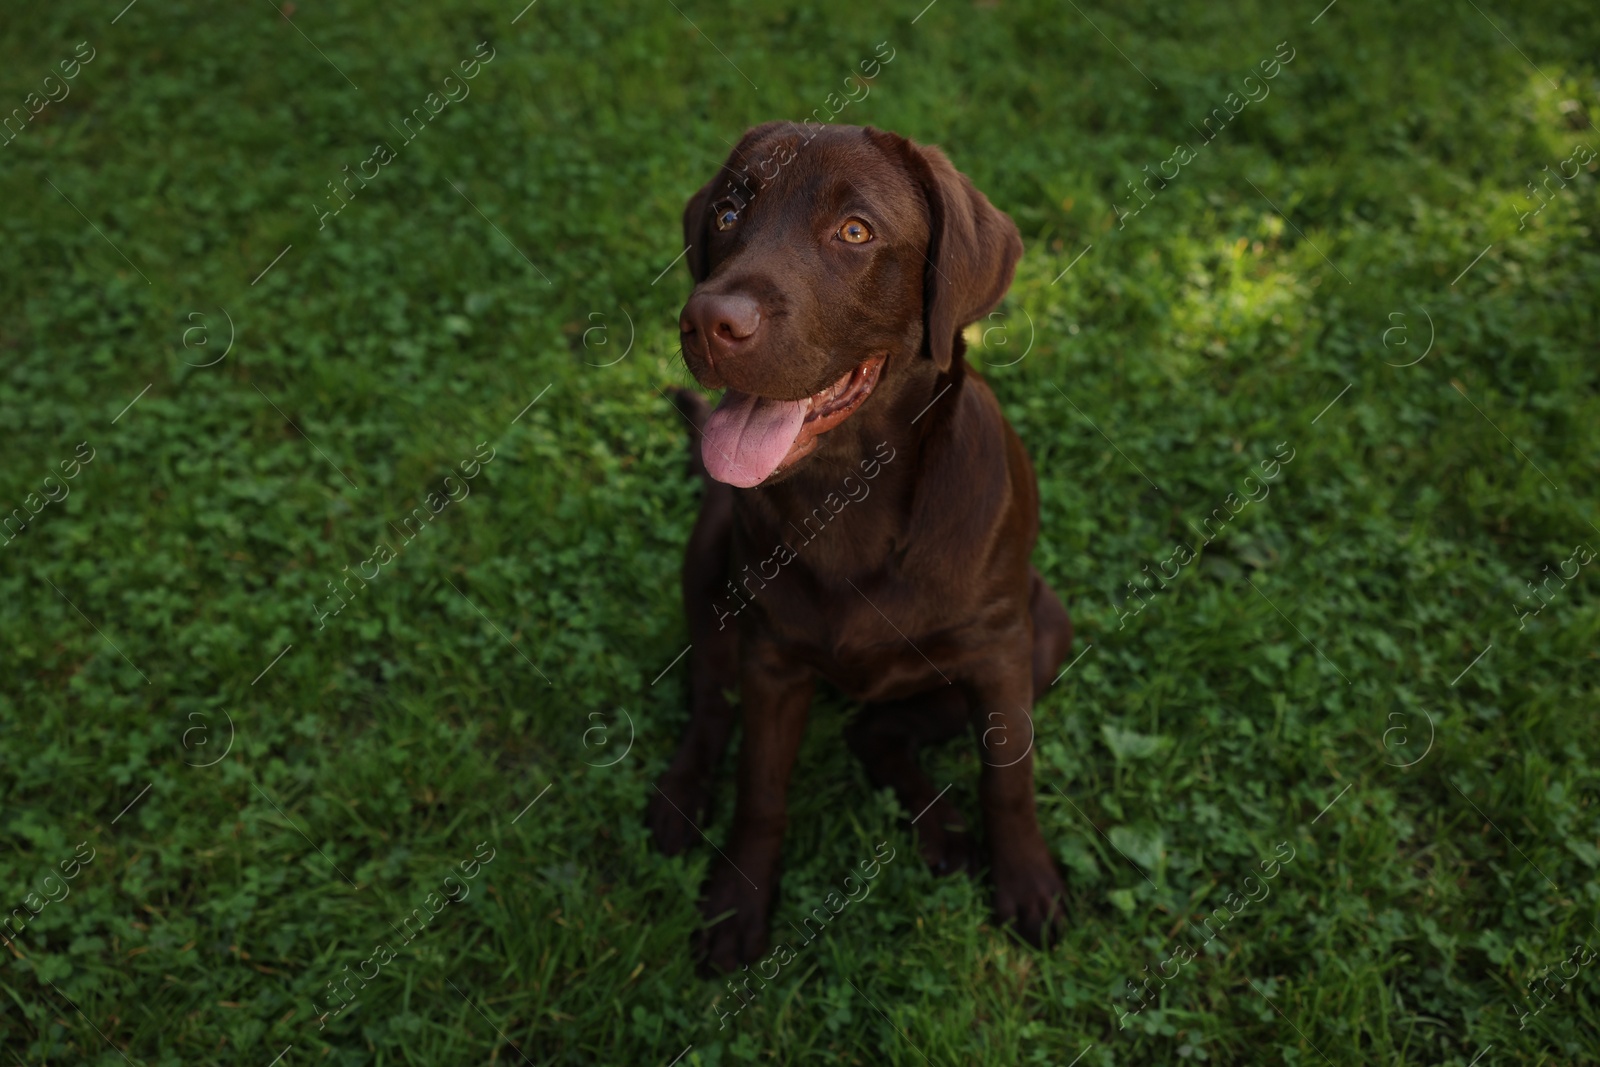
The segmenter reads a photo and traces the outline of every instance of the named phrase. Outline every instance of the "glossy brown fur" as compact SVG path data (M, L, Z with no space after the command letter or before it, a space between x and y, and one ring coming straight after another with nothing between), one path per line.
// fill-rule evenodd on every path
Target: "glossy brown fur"
M797 126L782 122L753 129L684 212L687 259L697 284L683 319L685 362L702 385L794 400L819 390L875 351L889 352L879 385L858 411L822 437L816 452L750 490L706 480L702 509L684 561L683 590L691 628L691 721L676 756L658 783L646 817L661 850L673 855L695 839L736 713L744 723L732 834L705 887L697 952L707 967L727 971L762 956L779 868L788 783L818 677L866 705L846 734L876 786L889 786L912 815L921 855L938 872L972 868L978 860L960 815L919 768L916 749L974 729L984 763L980 789L997 916L1037 945L1061 919L1061 884L1036 821L1031 766L1031 706L1071 647L1068 614L1028 562L1038 531L1038 495L1029 458L988 387L965 367L960 330L994 308L1008 286L1022 246L1016 230L938 151L871 128ZM702 312L707 303L733 294L760 304L760 331L748 345L713 349ZM692 465L702 473L699 432L710 410L701 397L680 391L675 404L695 430ZM852 215L869 221L875 240L847 246L831 236ZM725 233L712 224L714 210L741 203L738 223ZM782 544L794 554L772 577L774 549Z

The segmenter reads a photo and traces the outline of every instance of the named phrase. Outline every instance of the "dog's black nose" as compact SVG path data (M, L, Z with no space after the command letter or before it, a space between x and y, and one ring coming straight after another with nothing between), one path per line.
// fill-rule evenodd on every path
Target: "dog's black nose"
M680 329L686 340L693 334L702 338L707 356L714 361L719 356L736 352L751 346L760 328L762 320L760 305L752 298L737 294L710 294L698 293L691 296L680 317Z

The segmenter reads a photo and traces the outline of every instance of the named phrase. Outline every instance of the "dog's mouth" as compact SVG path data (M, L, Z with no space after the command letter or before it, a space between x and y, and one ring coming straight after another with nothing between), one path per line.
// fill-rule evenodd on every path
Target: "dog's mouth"
M843 422L863 404L877 384L887 353L882 351L867 358L828 386L801 400L775 400L728 388L703 429L702 456L709 474L717 480L738 487L753 487L808 455L817 447L820 436Z

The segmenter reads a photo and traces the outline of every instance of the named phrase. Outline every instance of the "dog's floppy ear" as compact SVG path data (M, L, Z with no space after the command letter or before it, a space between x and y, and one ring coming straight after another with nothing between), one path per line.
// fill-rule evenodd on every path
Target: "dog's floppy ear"
M962 329L994 309L1009 287L1023 250L1019 230L1008 216L994 207L937 147L918 145L904 138L888 135L898 143L899 153L928 202L930 236L924 278L924 351L943 372L949 369L956 351L956 338Z
M686 249L685 260L693 280L697 284L705 280L709 273L709 247L710 204L713 190L721 184L722 178L720 172L692 196L687 203L683 216L683 233Z

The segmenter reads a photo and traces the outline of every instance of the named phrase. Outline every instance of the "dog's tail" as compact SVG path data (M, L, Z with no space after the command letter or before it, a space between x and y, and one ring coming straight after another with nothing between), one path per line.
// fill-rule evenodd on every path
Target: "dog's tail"
M710 403L701 395L687 388L672 388L667 395L669 400L688 425L690 442L689 455L689 472L708 483L713 482L704 464L702 453L703 428L711 413Z

